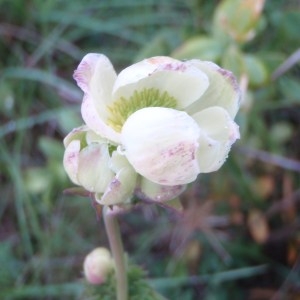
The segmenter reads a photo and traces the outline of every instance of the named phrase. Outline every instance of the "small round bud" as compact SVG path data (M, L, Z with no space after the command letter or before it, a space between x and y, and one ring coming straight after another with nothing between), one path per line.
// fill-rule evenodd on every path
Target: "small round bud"
M85 277L90 284L99 285L105 282L106 279L108 274L113 270L113 260L109 251L105 248L100 247L95 249L87 255L84 261L84 273Z

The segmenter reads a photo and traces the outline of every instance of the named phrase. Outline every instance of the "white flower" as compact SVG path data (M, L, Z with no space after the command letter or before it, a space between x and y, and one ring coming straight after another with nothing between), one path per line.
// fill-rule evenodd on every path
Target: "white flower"
M192 60L183 62L167 57L155 57L147 59L130 66L117 75L109 59L101 54L88 54L83 59L73 75L78 85L84 92L84 98L81 111L85 123L96 133L119 147L118 154L123 155L136 172L151 183L170 187L187 184L195 180L198 174L216 171L220 168L226 159L232 145L239 137L238 127L233 120L239 108L240 91L237 83L232 73L219 67L213 63L197 60Z

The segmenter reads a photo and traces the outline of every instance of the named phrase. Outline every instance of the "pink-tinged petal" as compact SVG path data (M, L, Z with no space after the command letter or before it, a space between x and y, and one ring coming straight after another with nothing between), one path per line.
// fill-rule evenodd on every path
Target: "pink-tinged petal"
M78 140L74 140L70 142L69 142L66 148L63 159L63 163L65 170L69 177L72 182L76 184L80 184L79 183L77 179L78 167L78 160L80 149L80 141Z
M91 130L88 130L86 134L85 138L87 145L89 145L93 143L105 144L109 143L108 142L106 138L104 138L98 134Z
M142 61L128 67L119 74L113 90L113 97L115 100L123 97L128 99L133 95L135 91L140 91L146 89L157 89L162 93L166 92L177 100L177 108L181 109L190 105L201 97L208 87L209 83L208 78L204 72L189 62L183 62L167 57L154 57Z
M77 178L79 183L87 190L91 192L103 193L108 185L111 181L114 175L109 166L109 160L110 158L107 144L98 144L94 143L94 144L89 145L80 152L78 159L78 171Z
M223 164L227 158L232 145L240 136L238 126L231 118L228 112L224 109L220 107L210 107L194 115L193 117L196 121L204 134L199 138L199 147L197 155L200 171L202 173L212 172L218 170Z
M121 154L117 151L114 151L111 156L109 167L116 175L110 183L104 193L100 198L97 194L96 199L100 204L105 205L113 205L128 202L132 198L134 189L136 185L137 174L129 163L125 156Z
M122 169L127 168L131 168L132 170L132 167L125 156L121 153L120 146L119 146L117 151L113 151L112 155L111 153L110 166L111 170L115 173L117 173ZM134 171L133 169L132 171Z
M118 172L108 186L101 198L96 197L96 199L100 204L105 205L114 205L128 202L133 196L134 189L136 184L137 175L135 171L130 167L125 167L118 171Z
M86 134L87 133L89 129L86 125L75 128L65 137L63 142L66 149L71 142L75 140L79 140L80 142L84 142Z
M158 107L150 107L139 110L131 115L127 120L122 128L121 137L125 155L137 173L158 184L173 186L185 184L195 180L199 172L196 154L197 153L200 130L197 124L187 113L173 109Z
M84 57L75 71L73 76L76 81L78 85L84 92L84 93L89 95L93 102L94 108L101 118L105 118L107 115L106 107L111 101L112 89L115 81L117 77L116 73L109 59L105 55L101 54L90 53L85 56Z
M209 79L209 87L201 98L185 109L190 114L192 114L203 109L213 106L219 106L224 108L229 113L232 118L234 118L239 108L241 96L241 92L237 81L233 73L227 70L221 68L217 65L211 62L196 60L192 60L189 62L207 75Z
M90 128L96 133L100 135L101 137L106 138L113 142L118 143L120 142L120 134L116 132L113 128L107 125L99 116L95 108L94 103L92 99L89 95L86 94L84 98L82 103L81 110L82 117L85 122L88 126Z
M136 189L135 193L140 199L145 200L149 200L157 202L163 202L168 201L174 199L180 195L186 189L186 185L178 185L172 186L160 185L149 180L143 177L142 176L139 187Z
M124 85L135 83L144 78L148 76L157 70L157 68L161 67L165 65L170 65L174 64L175 65L181 62L177 60L170 57L162 56L157 56L159 57L154 57L146 59L143 60L128 67L119 73L121 74L118 75L118 79L114 87L114 91L120 87Z

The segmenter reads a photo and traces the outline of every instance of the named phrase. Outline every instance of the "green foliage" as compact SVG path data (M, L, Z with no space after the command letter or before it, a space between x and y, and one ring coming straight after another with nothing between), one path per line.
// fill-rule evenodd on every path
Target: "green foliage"
M194 58L204 60L209 60L214 61L218 60L221 56L223 51L223 44L216 39L210 37L204 36L198 36L189 39L173 53L174 57L179 59Z
M0 213L0 299L81 299L86 287L82 282L82 263L86 253L97 246L107 244L102 220L98 220L89 199L64 195L62 191L72 186L62 167L63 139L72 128L81 125L80 107L82 94L72 79L73 71L87 52L100 52L108 55L118 70L138 60L154 55L170 55L182 59L196 58L213 61L232 70L242 83L245 94L237 120L241 130L241 139L220 171L209 175L203 174L196 183L189 188L182 198L185 215L177 215L171 210L149 205L136 209L120 218L125 247L133 261L144 268L152 279L147 281L141 269L133 267L130 272L130 290L137 299L160 299L153 290L152 286L168 299L259 299L267 294L270 299L276 294L283 299L293 299L299 290L299 276L297 269L299 246L299 209L300 135L299 40L300 8L296 0L266 1L263 11L253 14L253 9L237 9L243 3L249 5L258 1L218 0L207 1L201 0L180 1L166 0L106 0L74 1L52 0L0 0L0 77L0 170L1 190ZM95 298L95 286L90 294L91 299L96 299L107 293L113 299L115 282L112 275L108 284L100 287L99 297Z
M164 300L165 298L157 293L148 283L145 278L145 273L140 267L132 265L128 267L128 274L129 296L129 300ZM105 283L101 285L91 285L87 284L82 299L87 300L112 300L116 299L116 283L115 274L113 273L108 276L108 277Z

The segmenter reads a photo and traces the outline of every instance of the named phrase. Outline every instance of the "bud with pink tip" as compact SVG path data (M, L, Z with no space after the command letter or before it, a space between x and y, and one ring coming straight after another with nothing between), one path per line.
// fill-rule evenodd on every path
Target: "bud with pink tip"
M90 284L97 285L103 284L106 280L107 276L113 271L113 260L110 253L106 248L100 247L95 249L87 255L84 261L84 273L85 277Z

